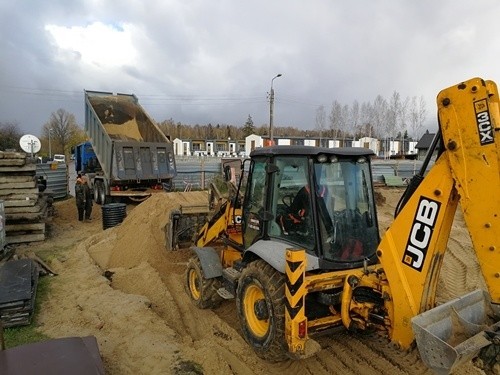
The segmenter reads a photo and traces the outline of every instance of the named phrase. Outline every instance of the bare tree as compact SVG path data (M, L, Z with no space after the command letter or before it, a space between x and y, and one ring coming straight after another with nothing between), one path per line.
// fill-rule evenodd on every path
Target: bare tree
M405 100L401 101L401 104L398 115L398 128L401 133L403 133L407 130L409 115L410 102L410 98L406 96Z
M325 129L326 116L325 109L323 105L321 105L317 108L316 113L315 121L316 123L316 129L317 129L319 133L320 143L320 147L322 144L322 140L323 132Z
M353 105L349 108L348 119L348 124L347 128L350 134L352 135L358 129L360 118L360 107L359 103L356 99L352 104Z
M71 140L75 138L81 130L76 123L74 115L61 108L51 114L49 121L43 126L43 136L49 139L49 131L50 133L50 137L53 142L53 147L54 153L58 152L64 154L69 153Z
M420 137L420 133L423 127L426 117L426 104L423 96L417 99L417 96L412 97L409 112L409 122L411 133L411 137L417 141Z
M339 137L339 133L342 126L343 121L342 118L342 106L336 99L332 104L332 106L329 118L330 122L331 136L333 138L337 138Z
M20 146L19 141L22 135L18 124L14 122L7 122L5 123L0 123L0 150L5 150L9 149L18 150Z
M400 108L401 102L400 95L398 92L394 91L391 97L388 105L387 118L385 125L385 137L394 137L396 132L398 121L398 113Z
M369 102L363 102L360 107L359 122L359 137L363 137L371 135L371 131L373 126L372 122L373 122L372 118L373 114L373 105Z
M387 102L381 95L377 95L374 101L372 109L372 117L371 115L373 130L374 130L373 134L370 134L370 137L375 136L381 136L385 129L384 128L385 123L388 121L388 106Z
M350 131L349 116L349 106L345 104L342 108L340 120L340 129L342 133L343 145L344 147L345 145L345 141L347 133Z

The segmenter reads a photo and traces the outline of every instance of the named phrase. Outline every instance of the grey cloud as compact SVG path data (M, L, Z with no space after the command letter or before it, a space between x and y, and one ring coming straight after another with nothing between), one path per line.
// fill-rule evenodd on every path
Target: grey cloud
M386 0L362 0L355 2L338 2L287 0L242 2L226 0L214 2L188 2L179 0L144 2L127 1L79 2L61 0L48 2L28 0L0 4L0 97L0 121L18 121L25 130L37 134L52 112L61 107L74 113L79 123L83 122L83 89L114 91L135 93L154 118L160 121L170 118L186 123L220 123L243 124L250 113L257 125L269 123L267 95L272 77L280 72L284 75L276 82L275 124L313 129L316 107L323 104L328 112L333 99L343 103L373 101L378 94L388 98L396 89L403 97L423 95L427 103L429 127L435 124L435 97L440 89L476 75L495 80L499 44L495 25L500 3L490 0L459 4L450 0L443 1L397 2ZM90 25L93 21L112 25L118 30L125 24L132 24L136 31L131 38L140 55L136 64L106 69L86 65L76 51L58 51L44 28L47 23L68 27ZM66 94L61 97L46 90L58 90ZM64 62L56 59L63 52Z

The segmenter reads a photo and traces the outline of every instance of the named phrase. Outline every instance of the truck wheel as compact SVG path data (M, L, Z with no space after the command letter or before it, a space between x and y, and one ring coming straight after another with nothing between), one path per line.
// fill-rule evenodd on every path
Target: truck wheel
M217 290L220 286L220 281L216 278L206 279L203 275L201 263L198 257L194 255L188 262L185 278L186 282L185 287L186 287L186 291L195 305L200 309L215 308L221 303L222 299L217 292Z
M251 345L258 356L267 361L276 362L286 360L288 352L284 327L285 299L284 286L285 280L284 276L262 260L258 260L249 264L242 272L238 285L236 296L237 311L245 340Z
M95 183L94 196L96 204L103 205L108 203L109 199L107 199L104 182L100 181L96 181Z
M96 204L100 205L102 204L100 192L101 187L102 183L100 181L96 181L94 184L94 200L96 203Z

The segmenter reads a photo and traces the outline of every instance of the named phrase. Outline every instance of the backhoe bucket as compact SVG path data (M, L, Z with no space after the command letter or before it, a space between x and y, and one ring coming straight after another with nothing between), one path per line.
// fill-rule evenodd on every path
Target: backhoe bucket
M483 290L477 290L420 314L412 319L413 330L421 358L428 367L438 374L448 374L462 363L470 360L476 356L482 348L492 344L483 330L496 330L492 326L488 327L488 321L494 317L493 310L490 303L489 297Z

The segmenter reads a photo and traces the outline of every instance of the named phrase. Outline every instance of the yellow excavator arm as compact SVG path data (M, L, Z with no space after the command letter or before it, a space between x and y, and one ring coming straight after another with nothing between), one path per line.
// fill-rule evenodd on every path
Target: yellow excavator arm
M441 144L441 152L434 165L406 200L394 221L385 234L377 250L381 269L388 281L386 306L391 315L390 339L404 348L408 348L413 341L412 320L415 316L428 310L425 316L425 327L421 327L416 317L416 331L424 329L425 340L431 337L441 341L444 349L439 349L435 343L431 353L425 353L425 347L432 346L430 342L418 345L423 358L433 368L439 368L444 361L446 349L452 352L452 362L465 358L463 351L472 352L470 343L457 349L450 343L453 335L460 331L467 332L470 323L478 326L486 323L489 314L500 313L500 138L498 134L500 127L499 98L496 85L492 82L475 78L441 91L437 98L440 131L437 139ZM478 292L455 301L455 308L452 304L434 310L438 275L441 268L457 205L461 207L477 258L488 289L488 293ZM464 336L472 339L479 329ZM483 296L489 296L492 302L485 300ZM489 302L488 310L483 308ZM457 320L453 315L458 314Z

